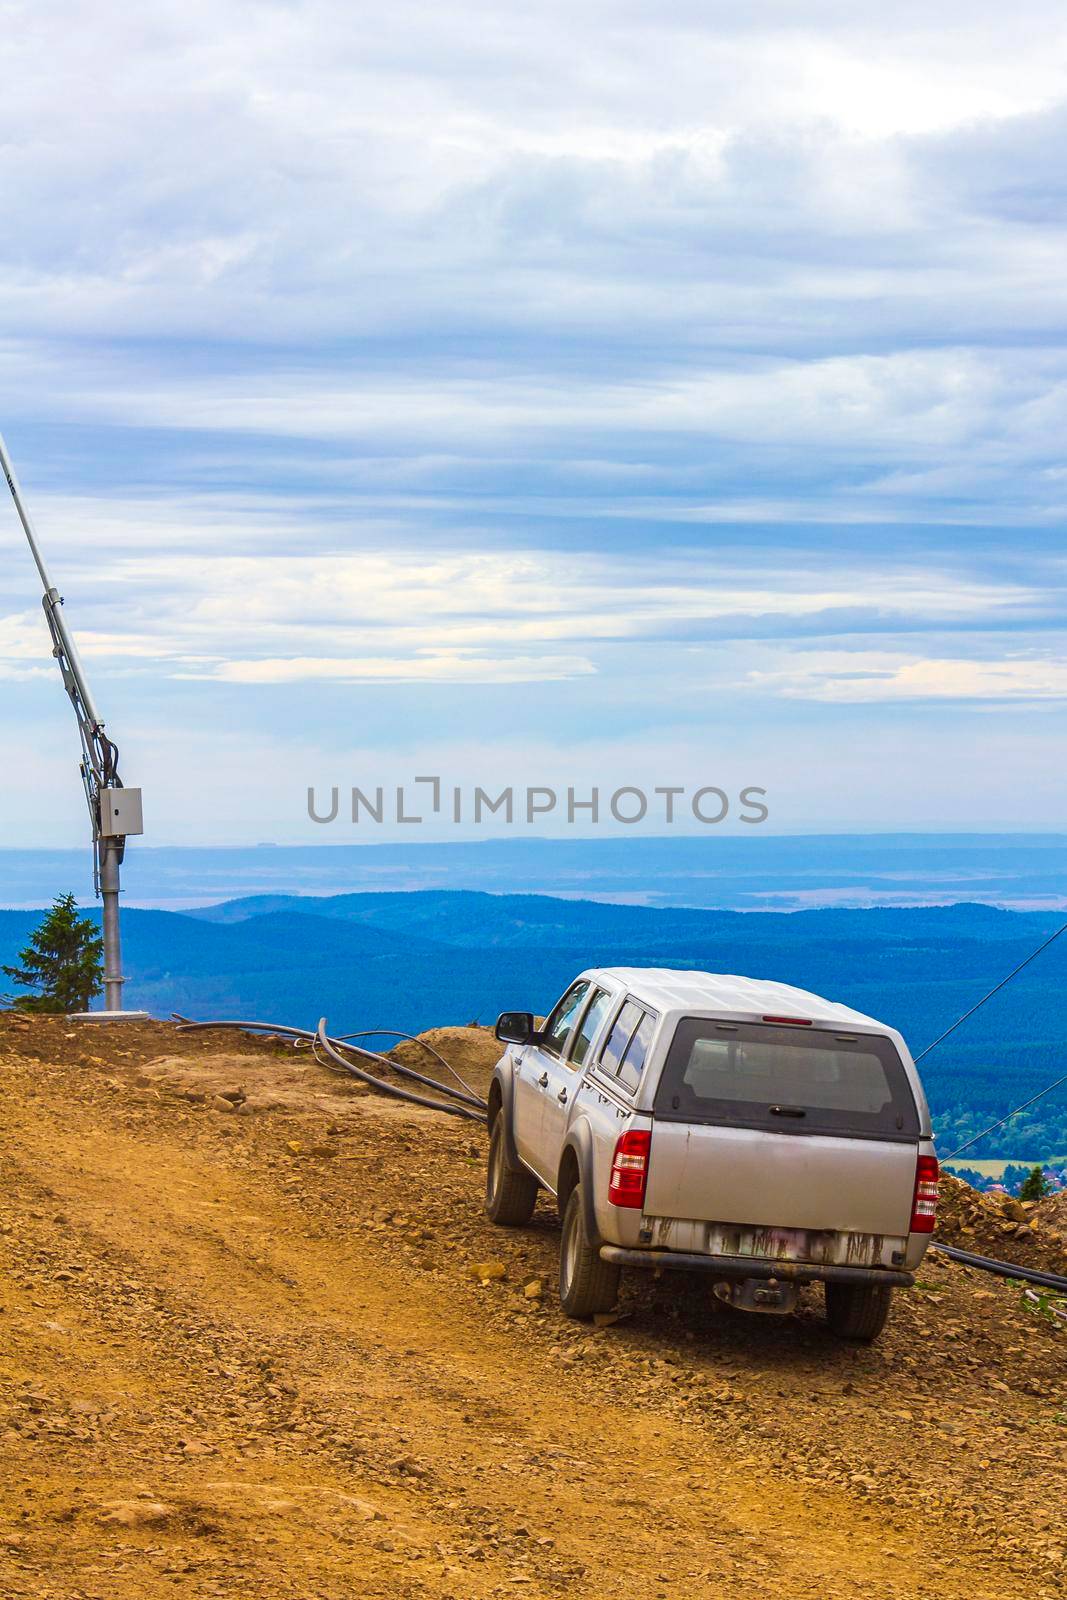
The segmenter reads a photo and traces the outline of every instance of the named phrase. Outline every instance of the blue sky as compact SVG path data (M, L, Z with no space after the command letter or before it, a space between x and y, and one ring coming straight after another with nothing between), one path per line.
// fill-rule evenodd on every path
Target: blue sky
M324 838L304 816L306 785L393 782L427 770L464 782L766 786L774 828L1062 828L1065 808L1067 407L1065 188L1067 17L1055 4L673 4L551 0L523 10L487 4L189 3L83 7L40 0L8 7L0 158L7 225L0 237L0 416L129 781L143 783L152 842ZM21 531L0 515L0 737L8 754L0 817L6 843L71 844L84 832L71 715L57 683Z

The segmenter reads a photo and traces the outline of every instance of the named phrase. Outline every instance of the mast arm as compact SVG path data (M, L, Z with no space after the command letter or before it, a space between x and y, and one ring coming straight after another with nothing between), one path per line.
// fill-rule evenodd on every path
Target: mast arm
M77 647L68 628L62 611L63 601L50 575L5 442L0 435L0 463L44 588L42 604L65 689L75 712L88 769L85 774L87 794L94 825L98 788L119 785L117 748L104 734L104 723L90 689Z
M140 789L125 789L118 774L118 750L104 731L104 723L94 700L78 652L63 615L63 602L47 567L6 445L0 436L0 463L43 586L43 606L63 684L76 716L82 750L81 775L92 824L95 885L103 901L102 923L104 955L103 984L107 1014L122 1015L122 976L119 928L120 869L128 833L142 833Z

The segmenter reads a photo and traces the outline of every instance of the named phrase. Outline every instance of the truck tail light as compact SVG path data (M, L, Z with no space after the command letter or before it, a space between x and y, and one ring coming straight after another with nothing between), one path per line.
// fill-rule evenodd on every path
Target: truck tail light
M939 1163L934 1156L918 1155L910 1231L920 1233L934 1233L938 1195Z
M643 1207L648 1171L651 1131L646 1129L637 1129L622 1133L616 1144L612 1164L608 1198L615 1206L638 1209Z

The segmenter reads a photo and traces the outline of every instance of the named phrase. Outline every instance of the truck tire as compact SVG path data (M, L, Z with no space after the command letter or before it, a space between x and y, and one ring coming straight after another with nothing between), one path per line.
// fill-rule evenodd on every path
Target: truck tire
M562 1309L570 1318L583 1319L612 1310L618 1295L620 1268L616 1265L602 1261L598 1250L590 1241L586 1230L580 1185L576 1185L570 1194L564 1211L560 1251L559 1288Z
M517 1170L509 1165L504 1130L504 1113L502 1109L496 1117L491 1128L486 1178L485 1209L490 1221L501 1226L522 1226L530 1220L535 1207L539 1185L532 1175L522 1168Z
M891 1305L892 1287L885 1285L853 1285L837 1282L826 1282L825 1297L827 1320L832 1332L838 1337L869 1344L881 1333L887 1321Z

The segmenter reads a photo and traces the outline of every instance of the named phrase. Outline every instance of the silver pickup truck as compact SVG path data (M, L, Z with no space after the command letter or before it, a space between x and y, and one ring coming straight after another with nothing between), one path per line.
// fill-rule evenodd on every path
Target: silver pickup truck
M539 1028L530 1012L503 1013L496 1034L507 1046L490 1087L486 1210L495 1223L516 1227L530 1220L540 1188L555 1196L562 1220L559 1282L562 1307L573 1318L607 1312L616 1300L622 1266L705 1272L718 1297L743 1310L786 1313L795 1307L799 1284L822 1281L829 1324L839 1336L869 1342L885 1325L893 1288L909 1286L933 1232L938 1178L929 1113L915 1066L900 1033L856 1011L787 985L695 971L608 967L581 973Z

